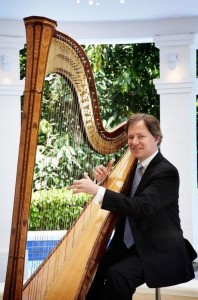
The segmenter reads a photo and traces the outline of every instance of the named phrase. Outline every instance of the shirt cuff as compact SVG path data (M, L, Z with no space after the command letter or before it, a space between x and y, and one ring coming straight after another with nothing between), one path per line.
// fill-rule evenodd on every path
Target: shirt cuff
M101 186L100 186L97 192L95 197L94 198L94 203L99 204L101 205L103 200L104 195L106 190L106 188L105 188Z

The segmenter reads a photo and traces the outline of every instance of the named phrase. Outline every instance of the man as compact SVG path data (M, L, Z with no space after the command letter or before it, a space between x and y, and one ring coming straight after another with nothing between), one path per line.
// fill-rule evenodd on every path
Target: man
M179 178L177 169L166 159L162 155L158 149L162 139L159 121L153 116L145 114L137 114L129 118L126 127L128 138L128 145L131 152L138 161L139 177L140 182L136 189L128 192L126 195L109 190L99 186L95 183L85 174L84 178L80 180L76 180L70 188L76 193L83 192L96 196L96 201L101 204L102 209L108 210L116 213L119 217L113 238L101 261L90 289L86 298L88 300L107 300L111 299L118 300L131 300L133 294L138 286L146 282L147 285L152 288L174 285L188 281L194 278L194 274L192 262L197 256L195 251L189 242L184 238L180 223L178 202ZM101 180L109 173L111 166L111 162L107 167L101 166L95 168L94 174L98 182ZM129 245L126 239L127 225L129 230ZM137 180L135 174L133 185Z

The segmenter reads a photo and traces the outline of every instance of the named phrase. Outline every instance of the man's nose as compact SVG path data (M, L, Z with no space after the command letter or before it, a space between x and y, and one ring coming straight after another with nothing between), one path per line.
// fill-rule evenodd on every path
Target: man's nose
M138 144L139 142L138 137L134 137L132 140L132 144Z

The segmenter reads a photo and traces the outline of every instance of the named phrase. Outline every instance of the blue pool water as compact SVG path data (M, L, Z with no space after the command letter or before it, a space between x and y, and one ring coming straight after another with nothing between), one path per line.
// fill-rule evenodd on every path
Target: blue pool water
M57 244L60 241L58 240L42 240L34 241L36 240L30 241L32 240L28 241L27 242L26 247L28 251L28 261L41 261L45 259L51 251Z
M66 232L65 230L63 231L52 231L28 232L28 237L26 245L27 254L26 261L26 273L27 277L31 276L31 275L48 255L53 249Z

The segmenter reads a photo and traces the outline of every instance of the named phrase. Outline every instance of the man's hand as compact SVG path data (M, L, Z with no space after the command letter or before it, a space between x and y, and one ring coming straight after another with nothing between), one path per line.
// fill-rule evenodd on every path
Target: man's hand
M83 178L79 180L74 180L72 185L67 188L70 190L74 190L73 193L75 194L80 193L84 193L92 195L95 195L97 193L99 186L91 180L89 176L85 173L84 174L84 178Z
M100 182L104 180L109 174L112 168L113 162L113 160L110 160L107 166L108 167L106 167L102 165L96 166L94 169L93 174L94 172L94 178L98 181L96 182Z

